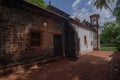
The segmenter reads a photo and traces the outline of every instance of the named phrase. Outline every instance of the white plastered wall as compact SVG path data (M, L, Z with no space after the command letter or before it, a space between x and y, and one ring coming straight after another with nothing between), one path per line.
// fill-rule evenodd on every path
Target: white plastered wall
M86 29L74 24L71 25L73 25L75 29L78 34L78 37L80 41L79 43L80 49L79 50L80 52L78 53L81 53L93 51L93 43L94 39L93 41L94 37L94 32L87 29ZM84 36L86 36L87 44L88 46L85 45L84 40ZM92 40L92 44L91 46L91 42Z

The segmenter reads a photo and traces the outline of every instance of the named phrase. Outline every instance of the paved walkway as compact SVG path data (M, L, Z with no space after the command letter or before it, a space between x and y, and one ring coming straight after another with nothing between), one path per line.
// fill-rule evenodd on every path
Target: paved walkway
M18 70L18 72L12 74L5 77L1 77L0 80L110 80L112 65L111 61L113 61L114 57L115 57L114 52L110 51L94 51L86 54L80 55L79 60L75 61L71 61L66 59L62 60L63 61L55 62L51 63L40 66L39 65L35 65L30 68L25 70L26 69L20 68L20 70ZM118 55L120 56L120 54ZM120 57L118 58L120 59Z

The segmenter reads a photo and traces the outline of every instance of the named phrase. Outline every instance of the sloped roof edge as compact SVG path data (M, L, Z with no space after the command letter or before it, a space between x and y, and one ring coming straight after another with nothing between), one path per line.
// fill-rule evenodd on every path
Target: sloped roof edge
M68 18L56 13L55 12L48 9L43 8L27 0L21 0L23 1L36 7L48 12L60 17L66 19L70 18L68 16ZM65 12L64 11L64 13L65 13ZM66 12L66 14L67 14L67 13ZM69 15L69 14L68 13L68 15Z
M96 31L91 28L91 27L84 24L79 21L72 18L70 18L70 22L74 24L78 25L78 26L88 30L93 31L95 32Z

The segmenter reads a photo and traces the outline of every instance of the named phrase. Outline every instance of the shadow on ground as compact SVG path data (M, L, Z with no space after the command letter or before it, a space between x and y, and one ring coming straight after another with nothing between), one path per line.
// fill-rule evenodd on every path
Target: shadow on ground
M111 71L110 74L111 72L110 79L108 80L120 80L120 52L115 52L111 55L112 59L110 63L111 65Z
M4 78L0 79L1 80L120 80L120 78L117 76L119 75L116 71L115 63L120 63L120 56L119 58L120 54L119 52L114 52L114 53L110 51L95 51L87 54L80 55L79 60L75 61L73 61L66 59L61 60L61 61L49 63L49 64L42 65L38 63L38 64L26 66L24 68L20 68L14 75L7 77L9 78ZM119 66L117 69L117 71L119 71L118 68L120 68Z
M109 74L109 67L108 63L110 63L106 60L107 59L103 57L99 57L94 55L81 55L79 59L80 60L74 61L64 60L64 61L56 63L53 63L46 65L43 66L37 70L32 71L32 73L29 73L26 77L27 80L108 80Z

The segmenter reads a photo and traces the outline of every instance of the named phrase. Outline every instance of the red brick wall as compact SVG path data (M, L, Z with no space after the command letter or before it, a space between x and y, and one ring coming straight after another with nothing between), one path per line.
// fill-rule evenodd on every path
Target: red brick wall
M15 61L16 61L17 58L20 61L19 59L22 59L23 61L27 59L28 60L33 58L34 59L42 59L47 58L53 56L53 47L54 49L53 40L53 36L57 34L61 35L65 35L63 33L63 28L62 26L58 26L58 22L51 19L46 18L36 14L32 13L25 11L27 12L14 8L5 7L0 6L0 33L1 37L0 42L0 48L3 55L7 54L11 54L12 56L12 60ZM41 33L41 45L39 47L35 48L30 46L30 32L33 30L35 30ZM44 23L47 23L47 26L44 25Z

